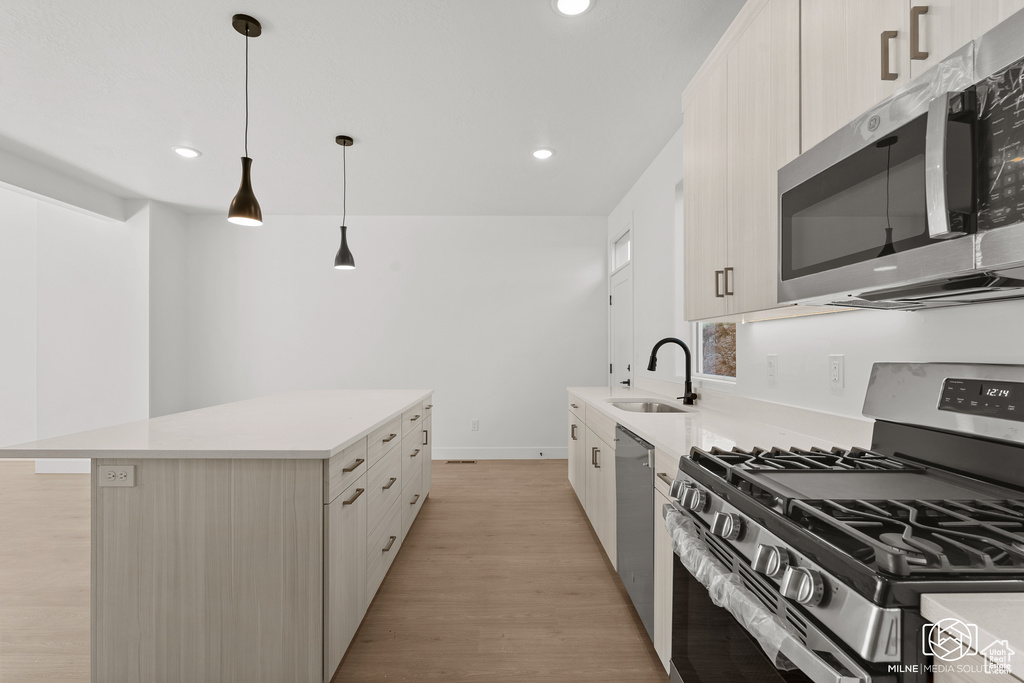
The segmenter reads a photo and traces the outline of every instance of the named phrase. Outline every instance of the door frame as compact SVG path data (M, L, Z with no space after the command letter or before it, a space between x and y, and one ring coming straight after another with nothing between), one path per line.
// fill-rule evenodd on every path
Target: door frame
M614 365L614 321L611 302L613 283L613 278L620 273L627 272L631 281L630 294L631 314L629 324L629 336L632 342L628 374L631 389L635 387L635 373L632 369L633 357L635 349L635 285L632 275L632 269L635 240L633 229L632 213L626 225L615 233L608 243L608 271L607 292L609 297L608 322L608 347L607 351L609 367ZM629 259L619 267L615 267L614 256L615 244L628 234L630 238L630 244ZM613 388L618 385L613 383L613 373L609 371L607 383L609 387Z

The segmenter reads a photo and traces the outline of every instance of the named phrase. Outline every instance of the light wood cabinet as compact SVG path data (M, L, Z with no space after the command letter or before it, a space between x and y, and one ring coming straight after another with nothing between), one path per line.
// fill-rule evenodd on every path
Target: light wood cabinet
M422 492L424 499L428 496L430 490L432 463L432 442L433 438L432 429L432 421L430 415L430 410L433 406L428 404L425 409L427 412L426 420L423 425L421 434L423 447L422 458L423 477Z
M324 508L325 568L324 619L324 681L331 680L368 606L366 574L367 512L366 477L364 473Z
M752 4L738 20L743 29L732 35L727 50L720 52L687 91L684 112L684 314L687 320L707 319L774 308L777 304L777 169L800 154L800 0L769 0Z
M662 507L670 501L661 491L656 489L654 496L653 514L654 518L654 609L653 642L655 650L667 672L671 653L672 623L672 578L674 555L671 539L662 516Z
M614 448L604 441L591 429L587 426L585 440L588 466L585 473L586 499L584 506L591 523L613 566L617 568L616 530L617 526L616 513L615 460Z
M568 451L568 478L581 504L586 506L586 493L585 480L587 464L584 425L583 421L570 410L568 417L569 430Z

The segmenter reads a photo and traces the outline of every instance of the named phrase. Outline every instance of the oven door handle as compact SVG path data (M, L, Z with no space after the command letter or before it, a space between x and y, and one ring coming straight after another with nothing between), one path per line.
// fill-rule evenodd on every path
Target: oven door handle
M961 236L966 233L960 230L952 230L950 222L947 193L946 170L946 154L949 123L949 105L951 100L959 94L955 92L946 92L932 99L928 107L925 147L925 183L927 222L929 235L932 239L947 239Z
M697 532L694 522L671 504L666 504L663 510L666 525L673 539L673 549L686 570L707 589L713 603L727 610L756 641L778 669L785 670L797 669L816 683L870 683L870 676L848 675L833 668L802 642L744 586L740 577L726 568L710 551Z

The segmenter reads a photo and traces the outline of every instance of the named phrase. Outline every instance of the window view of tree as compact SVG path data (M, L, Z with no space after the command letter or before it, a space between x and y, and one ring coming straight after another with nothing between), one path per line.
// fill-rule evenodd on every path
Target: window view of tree
M704 374L736 378L736 325L732 323L700 323L700 371Z

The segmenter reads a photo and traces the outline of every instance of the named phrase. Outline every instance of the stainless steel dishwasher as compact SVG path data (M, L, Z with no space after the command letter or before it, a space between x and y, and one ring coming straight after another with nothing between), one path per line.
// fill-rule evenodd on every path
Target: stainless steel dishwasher
M649 636L653 638L654 577L654 519L653 515L654 489L654 446L617 424L615 454L617 542L617 562L618 572Z

